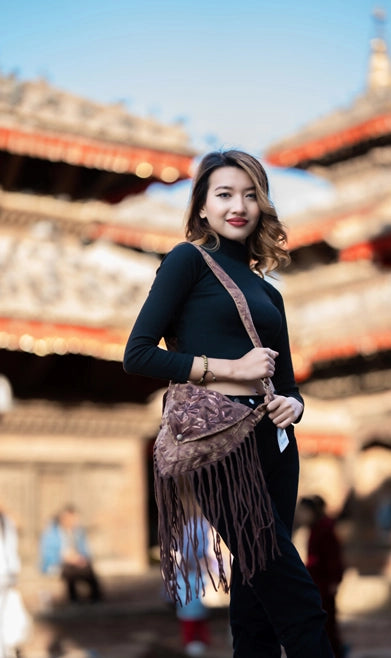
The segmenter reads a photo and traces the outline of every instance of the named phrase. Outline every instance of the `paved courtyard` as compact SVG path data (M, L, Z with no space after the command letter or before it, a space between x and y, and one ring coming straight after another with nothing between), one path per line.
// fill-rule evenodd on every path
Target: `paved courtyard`
M58 600L51 601L42 596L41 581L34 586L32 582L24 593L25 600L34 617L34 630L25 650L25 658L183 658L175 610L163 600L159 570L153 570L144 577L127 578L106 583L106 600L99 604L68 605ZM349 658L391 658L391 618L389 608L370 613L372 614L341 618L341 627L344 640L350 647ZM211 610L210 625L213 642L205 658L231 658L227 608L215 608Z

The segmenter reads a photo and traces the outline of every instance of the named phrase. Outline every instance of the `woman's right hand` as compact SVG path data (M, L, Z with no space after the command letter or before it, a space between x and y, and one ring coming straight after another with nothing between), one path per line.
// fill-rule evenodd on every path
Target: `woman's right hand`
M275 359L278 357L279 353L269 348L265 348L255 347L239 359L236 360L235 375L235 379L241 381L251 381L258 380L265 377L273 377L275 370Z
M252 349L239 359L234 359L208 358L208 373L205 379L206 385L225 394L242 394L253 393L259 389L260 380L266 377L273 377L275 370L275 360L280 353L269 348L261 348L257 347ZM189 378L193 382L198 383L204 372L204 361L203 357L195 356Z

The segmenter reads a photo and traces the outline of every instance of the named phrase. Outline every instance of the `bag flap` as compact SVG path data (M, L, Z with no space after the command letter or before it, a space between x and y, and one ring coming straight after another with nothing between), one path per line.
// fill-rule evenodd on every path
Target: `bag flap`
M234 426L240 421L254 413L252 409L238 402L234 402L221 393L188 383L184 384L171 384L166 395L162 424L168 426L174 438L182 443L195 440L215 434ZM257 421L255 413L254 426Z

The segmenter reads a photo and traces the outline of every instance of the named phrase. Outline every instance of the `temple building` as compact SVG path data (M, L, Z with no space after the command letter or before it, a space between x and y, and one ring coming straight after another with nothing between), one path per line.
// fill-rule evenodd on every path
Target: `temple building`
M322 494L334 512L344 514L351 522L347 536L349 563L364 573L391 573L389 532L391 528L391 63L380 24L377 37L372 41L366 90L350 106L316 120L294 135L270 146L264 156L270 165L307 171L328 181L334 186L335 193L331 205L311 209L282 218L288 229L292 262L282 282L289 323L296 376L307 399L307 410L297 432L302 459L302 492Z
M23 82L0 74L0 376L0 429L0 480L4 504L18 522L24 563L36 563L40 530L63 503L73 502L81 509L100 568L137 571L148 565L148 546L156 541L149 452L159 424L161 398L153 394L166 383L128 376L122 372L123 346L159 263L159 258L183 237L182 212L151 199L145 192L154 181L169 184L191 177L194 153L181 126L166 126L130 115L121 105L103 106L58 90L42 81ZM334 200L328 207L314 208L282 219L288 228L292 263L278 282L285 299L296 376L308 404L297 433L302 460L301 492L323 494L332 510L346 518L345 537L349 564L363 573L390 573L391 475L391 64L381 29L372 44L366 90L349 106L313 122L295 135L269 147L265 156L270 165L304 170L328 180L335 188Z
M101 105L59 90L44 81L23 81L0 74L0 466L1 504L14 517L19 530L23 565L37 565L40 532L65 503L74 503L79 509L101 569L138 571L148 565L148 507L147 440L155 435L160 411L154 403L146 405L147 398L163 384L126 376L121 367L125 341L159 264L159 258L176 240L182 221L181 213L148 197L144 192L155 181L168 185L190 178L194 152L181 125L162 125L154 120L131 115L120 105Z

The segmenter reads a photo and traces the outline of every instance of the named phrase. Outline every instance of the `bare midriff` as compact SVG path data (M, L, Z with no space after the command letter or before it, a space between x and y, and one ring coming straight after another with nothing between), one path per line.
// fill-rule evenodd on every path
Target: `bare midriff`
M234 382L230 381L222 382L207 382L206 387L210 390L215 390L225 395L229 395L233 396L238 395L243 395L247 396L256 395L264 395L265 393L264 389L260 380L255 381L257 382Z

